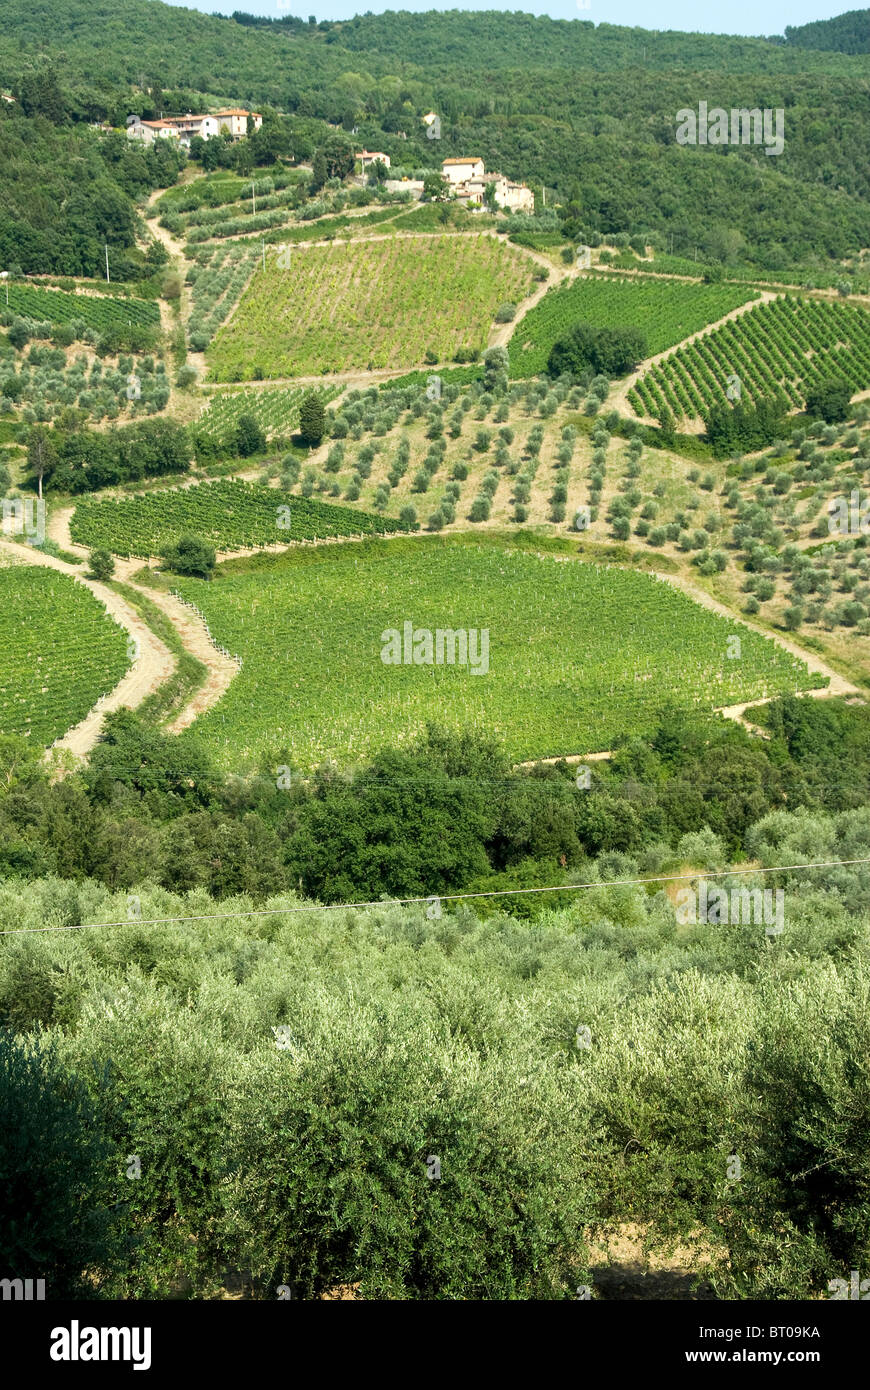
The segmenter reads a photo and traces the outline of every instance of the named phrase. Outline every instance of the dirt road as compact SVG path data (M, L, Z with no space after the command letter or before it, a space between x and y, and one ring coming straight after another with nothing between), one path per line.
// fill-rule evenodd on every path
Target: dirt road
M187 652L206 666L208 674L204 685L198 689L168 727L169 732L177 733L191 725L198 716L215 705L226 691L239 670L238 662L222 653L210 637L203 621L192 609L170 594L138 584L132 576L144 566L141 558L126 559L115 558L115 576L135 589L162 611L173 625ZM69 507L51 512L46 529L48 536L65 550L85 558L87 549L74 543L70 535L70 521L75 508ZM194 486L194 479L181 486ZM222 554L218 558L233 558Z
M86 578L73 566L46 554L8 542L0 541L0 553L16 561L54 569L86 587L138 644L138 653L133 664L114 690L100 700L83 720L54 744L54 748L68 751L80 758L86 757L98 740L105 715L124 707L134 708L155 691L173 674L176 665L172 652L159 640L131 606L104 584Z

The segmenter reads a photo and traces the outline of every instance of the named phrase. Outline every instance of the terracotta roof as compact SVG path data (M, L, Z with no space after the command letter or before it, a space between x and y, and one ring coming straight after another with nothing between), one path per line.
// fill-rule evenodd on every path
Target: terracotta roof
M458 164L460 165L478 163L478 162L483 163L483 160L478 156L473 157L461 158L447 158L442 161L442 167L449 164L454 165Z

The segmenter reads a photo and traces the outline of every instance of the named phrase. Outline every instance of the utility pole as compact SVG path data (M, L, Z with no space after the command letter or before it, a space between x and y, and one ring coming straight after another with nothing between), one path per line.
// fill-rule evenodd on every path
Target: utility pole
M252 178L252 195L253 213L255 216L256 212L255 189L255 183Z
M108 253L108 246L106 242L104 245L105 253L106 275L107 284L110 282L109 266Z
M262 254L263 270L265 274L266 268L266 251L265 238L263 238L262 245Z

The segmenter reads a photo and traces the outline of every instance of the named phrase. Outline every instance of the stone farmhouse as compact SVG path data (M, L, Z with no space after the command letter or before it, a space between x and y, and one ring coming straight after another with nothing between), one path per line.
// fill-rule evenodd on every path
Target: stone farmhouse
M483 160L479 157L449 158L442 161L442 175L448 182L457 200L467 205L483 206L487 185L494 184L494 199L496 206L506 211L534 213L534 195L528 185L515 183L498 173L486 174Z
M171 117L150 121L143 120L137 115L128 116L126 124L128 137L150 145L160 138L178 139L182 145L189 145L191 138L195 135L207 140L227 132L236 140L246 135L248 116L252 117L255 130L262 126L262 114L239 108L228 108L214 113Z

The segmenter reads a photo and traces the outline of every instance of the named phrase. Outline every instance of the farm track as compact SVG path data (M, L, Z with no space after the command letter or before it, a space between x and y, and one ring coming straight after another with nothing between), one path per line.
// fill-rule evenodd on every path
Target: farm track
M167 727L168 732L177 733L187 728L203 713L210 709L222 698L239 669L236 662L219 651L209 636L204 623L195 612L172 595L137 583L134 575L144 567L142 558L116 558L115 571L117 578L134 589L161 610L172 624L186 651L207 667L207 677L204 685L194 692L190 699ZM70 535L70 521L75 508L69 507L52 514L47 525L48 536L64 549L83 558L87 557L88 549L73 542ZM192 480L179 485L184 488L199 485ZM240 558L229 554L219 553L219 559ZM66 572L77 573L71 566L64 566ZM140 703L151 690L144 693L136 703ZM164 676L157 683L158 687L165 680ZM135 612L126 605L130 614Z
M140 652L135 663L111 692L98 701L82 721L53 744L51 750L68 751L78 758L85 758L97 743L105 715L124 707L135 708L169 679L176 669L175 659L170 651L126 601L104 584L86 578L73 566L52 556L8 542L0 541L0 551L15 560L52 569L69 577L89 590L138 644Z
M192 292L186 281L184 245L171 235L168 230L160 226L159 219L152 211L156 202L165 190L157 189L149 196L146 206L145 222L149 231L163 246L169 256L170 267L180 275L182 288L178 319L173 315L166 301L159 300L162 329L167 339L167 343L171 343L174 329L180 324L185 332L192 309ZM187 363L195 368L200 377L205 374L205 354L187 351ZM174 388L170 377L170 407L173 401Z

